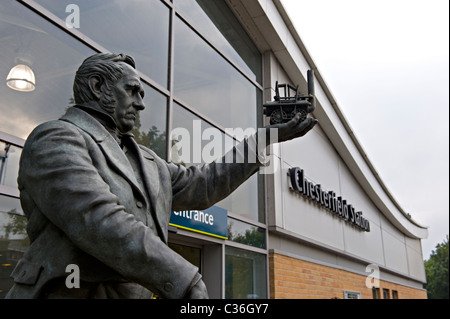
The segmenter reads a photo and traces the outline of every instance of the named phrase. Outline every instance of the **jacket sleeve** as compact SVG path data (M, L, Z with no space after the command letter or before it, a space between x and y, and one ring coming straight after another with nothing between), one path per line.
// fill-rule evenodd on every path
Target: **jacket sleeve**
M94 164L87 146L87 140L74 125L60 121L53 121L38 127L30 136L23 150L19 176L19 185L26 190L33 200L37 208L55 225L64 232L71 241L80 249L96 258L128 280L138 283L164 298L183 298L198 273L198 269L186 261L168 247L143 223L139 221L120 204L117 196L110 192L109 187L103 180Z
M172 210L201 209L205 209L224 199L256 172L263 165L264 161L261 155L262 150L257 149L256 135L253 135L239 144L228 152L221 158L209 164L198 166L192 166L188 168L181 165L169 164L169 168L172 178L173 199L172 206Z

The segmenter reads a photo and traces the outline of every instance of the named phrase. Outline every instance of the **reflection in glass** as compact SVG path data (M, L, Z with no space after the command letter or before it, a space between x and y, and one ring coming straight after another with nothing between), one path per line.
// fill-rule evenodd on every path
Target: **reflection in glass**
M20 157L22 149L12 145L3 141L0 141L0 185L5 185L10 187L17 188L17 180L19 164Z
M228 218L228 240L259 248L266 249L265 230L259 227L242 222L232 218Z
M26 233L27 220L23 214L20 205L19 199L9 197L0 195L0 299L4 298L9 290L13 286L13 281L10 277L11 272L15 267L17 263L22 257L25 251L29 246L29 240Z
M12 67L16 65L17 59L30 61L37 80L36 89L31 92L21 92L10 89L4 82L0 87L0 130L9 134L25 139L36 126L45 121L58 118L63 114L71 99L74 76L76 71L83 60L94 52L71 37L18 2L11 0L0 1L0 37L1 41L0 50L0 79L5 80Z
M196 29L228 58L241 68L249 77L261 83L262 71L262 59L261 54L238 20L223 0L175 0L176 9L179 10Z
M199 248L183 245L171 243L167 245L173 250L183 257L185 259L195 266L199 268L199 272L201 273L202 272L201 267L201 249Z
M178 104L174 104L173 112L172 137L172 162L188 166L200 164L204 164L206 159L211 159L205 162L211 162L223 156L225 152L232 148L233 142L232 138L223 133ZM208 144L212 144L215 142L222 147L211 148L210 152L202 152ZM211 135L205 134L209 132ZM183 140L184 138L189 140ZM231 147L226 147L231 145Z
M80 13L80 26L79 31L113 53L122 53L130 55L136 60L136 68L166 88L168 83L169 31L169 9L159 0L144 1L140 0L91 0L78 2ZM75 2L71 0L37 0L38 3L65 21L70 14L66 12L66 6Z
M173 111L173 118L172 129L183 128L188 132L189 142L183 142L179 136L172 136L172 162L188 166L202 163L205 158L202 153L207 145L215 139L221 140L222 146L222 151L215 154L211 158L218 158L231 148L226 148L226 146L232 144L231 138L199 118L178 104L174 104ZM241 185L229 196L215 205L228 211L256 221L262 222L259 217L258 210L257 173ZM214 137L208 136L203 139L202 136L206 129L210 132L215 132ZM189 151L189 156L185 153ZM194 145L194 141L198 142ZM207 155L211 155L208 151Z
M263 299L267 298L266 263L266 256L262 254L257 253L232 247L226 246L225 255L225 299Z
M28 66L24 64L18 64L12 68L7 77L6 82L9 87L15 90L23 92L29 92L34 91L36 82L35 81L35 76L33 70Z
M225 60L185 24L178 17L175 21L174 77L174 90L176 98L188 103L198 111L219 124L225 128L257 128L256 111L260 91Z
M149 86L143 83L145 94L144 99L145 109L139 113L138 117L135 124L135 128L131 132L134 136L137 143L149 148L155 152L159 156L165 160L167 156L166 125L167 111L167 98L163 95Z

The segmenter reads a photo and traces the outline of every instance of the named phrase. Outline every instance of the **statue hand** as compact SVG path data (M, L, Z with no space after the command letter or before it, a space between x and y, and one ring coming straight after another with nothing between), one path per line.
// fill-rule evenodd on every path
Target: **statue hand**
M266 131L266 141L269 141L270 133L270 129L278 129L278 143L304 136L307 133L318 123L318 120L312 118L308 118L301 122L300 121L301 115L299 112L293 119L286 123L270 125L265 127Z
M187 294L186 297L188 299L209 299L209 298L206 286L202 280L199 280L191 289Z

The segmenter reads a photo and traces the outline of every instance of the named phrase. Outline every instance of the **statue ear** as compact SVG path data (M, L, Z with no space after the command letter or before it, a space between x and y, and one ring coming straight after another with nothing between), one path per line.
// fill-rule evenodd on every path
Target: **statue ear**
M88 79L89 86L93 96L97 99L95 100L100 100L101 97L103 93L102 92L103 79L101 79L101 77L97 75L93 75Z

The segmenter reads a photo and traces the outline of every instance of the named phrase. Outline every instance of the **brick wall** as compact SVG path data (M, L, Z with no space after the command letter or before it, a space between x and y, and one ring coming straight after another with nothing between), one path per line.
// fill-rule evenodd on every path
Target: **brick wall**
M319 299L344 298L344 291L351 291L360 292L363 299L373 299L372 289L366 287L366 280L367 276L357 274L347 271L308 262L279 254L271 253L269 257L270 293L271 298L280 299ZM390 299L392 296L392 290L398 291L398 299L426 299L427 295L425 290L416 289L384 281L380 281L380 298L383 298L383 288L389 290Z

